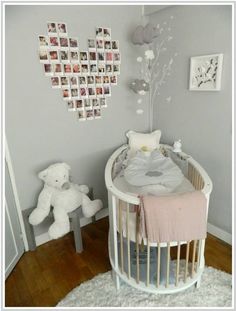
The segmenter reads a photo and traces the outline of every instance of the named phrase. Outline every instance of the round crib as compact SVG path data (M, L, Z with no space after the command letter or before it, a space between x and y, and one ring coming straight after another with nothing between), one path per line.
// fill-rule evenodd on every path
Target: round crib
M141 246L138 237L138 229L136 224L136 239L130 230L131 210L133 213L133 207L140 204L139 198L121 191L114 185L113 181L122 168L122 161L124 158L129 145L123 145L112 154L107 163L105 170L105 181L108 192L109 218L109 256L112 268L112 276L117 289L119 289L121 280L136 288L147 292L163 294L169 294L181 291L195 284L199 287L202 273L205 265L204 257L205 239L188 241L175 241L163 243L151 243L147 240L143 240ZM190 156L182 152L175 155L180 159L186 162L187 171L184 176L189 180L196 190L201 190L207 198L207 212L212 188L212 182L205 170ZM163 155L167 157L172 148L172 146L161 144L160 149ZM122 212L126 215L125 234L123 232ZM163 257L164 251L166 255Z

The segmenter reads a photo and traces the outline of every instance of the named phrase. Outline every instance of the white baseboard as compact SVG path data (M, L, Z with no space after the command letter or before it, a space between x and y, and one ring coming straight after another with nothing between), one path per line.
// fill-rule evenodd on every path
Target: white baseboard
M51 239L48 234L48 232L45 232L35 237L36 242L36 246L39 246L51 240ZM104 208L100 212L99 211L95 217L97 221L98 220L101 219L107 216L108 216L108 208ZM80 223L81 227L82 227L92 222L92 220L91 218L87 218L83 217L85 218L81 218Z
M229 233L221 229L220 228L209 223L207 225L207 231L211 234L222 240L231 245L232 245L232 235Z

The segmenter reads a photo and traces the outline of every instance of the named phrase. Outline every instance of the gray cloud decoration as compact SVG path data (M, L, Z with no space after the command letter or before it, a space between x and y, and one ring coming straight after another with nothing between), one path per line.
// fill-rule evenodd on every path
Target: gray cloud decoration
M151 23L148 23L144 28L142 25L138 25L135 30L132 37L132 43L136 45L150 44L153 40L155 38L159 35L158 29Z

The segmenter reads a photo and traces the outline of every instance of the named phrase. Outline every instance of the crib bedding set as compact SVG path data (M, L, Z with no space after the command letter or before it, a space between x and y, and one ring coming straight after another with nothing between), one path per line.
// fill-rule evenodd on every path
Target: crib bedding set
M175 154L170 146L160 144L161 131L157 130L149 134L137 133L131 130L127 133L128 145L115 152L116 156L112 156L106 167L106 185L108 190L110 227L109 249L115 284L119 289L119 279L121 278L131 285L150 292L169 293L182 290L194 284L199 285L201 273L204 265L204 243L206 236L207 214L209 195L211 191L211 182L205 171L189 156L185 154ZM180 271L179 265L181 245L186 245L186 262L184 274ZM190 244L193 240L193 255L196 260L192 261L191 276L188 280ZM177 262L171 260L170 253L171 246L177 246ZM206 194L202 189L206 190L206 183L209 187ZM181 274L184 278L181 283Z

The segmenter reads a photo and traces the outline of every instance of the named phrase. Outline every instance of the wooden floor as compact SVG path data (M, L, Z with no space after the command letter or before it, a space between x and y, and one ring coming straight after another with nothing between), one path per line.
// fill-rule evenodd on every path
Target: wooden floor
M9 307L47 307L54 306L68 293L75 287L83 282L92 278L99 273L103 273L111 269L109 261L107 245L108 227L108 219L106 218L82 228L82 235L84 247L84 251L80 254L75 254L72 232L60 239L49 242L37 248L36 251L25 253L20 260L6 281L5 288L5 305ZM206 248L205 255L206 265L231 273L231 246L212 236L208 235L206 242Z

